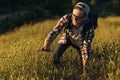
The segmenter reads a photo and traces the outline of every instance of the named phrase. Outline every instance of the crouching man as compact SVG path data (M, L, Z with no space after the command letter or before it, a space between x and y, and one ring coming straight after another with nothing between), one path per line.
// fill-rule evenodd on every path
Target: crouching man
M66 49L70 46L71 46L76 49L78 53L82 56L83 71L83 75L87 74L86 73L86 66L87 62L90 57L92 52L91 49L91 43L94 36L94 31L95 27L93 23L89 18L88 16L89 14L90 9L88 5L87 4L82 2L78 2L74 7L72 13L64 15L58 22L54 28L50 31L45 39L43 47L38 49L38 51L49 51L47 52L51 51L50 46L50 45L56 37L61 31L64 27L64 33L61 39L59 40L58 45L54 53L53 58L53 62L56 66L57 65L60 63L60 58Z

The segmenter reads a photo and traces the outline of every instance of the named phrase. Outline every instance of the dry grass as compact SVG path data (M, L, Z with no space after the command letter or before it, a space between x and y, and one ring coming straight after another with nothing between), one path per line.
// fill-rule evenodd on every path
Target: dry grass
M33 25L32 24L28 25L23 25L20 29L16 29L16 31L3 35L0 36L0 80L119 80L120 78L120 28L120 17L109 17L104 19L103 18L99 18L99 25L97 29L95 31L96 34L92 44L93 50L94 51L93 55L89 61L88 68L88 76L84 78L83 79L80 75L81 69L81 64L79 64L77 58L78 58L78 54L76 52L73 48L69 48L61 58L61 64L58 71L54 72L53 66L51 62L53 53L39 52L37 52L35 48L42 47L44 40L45 37L50 30L57 22L57 20L45 20L47 21L37 23ZM59 35L55 40L51 46L53 50L56 46L57 42L59 39L61 35Z

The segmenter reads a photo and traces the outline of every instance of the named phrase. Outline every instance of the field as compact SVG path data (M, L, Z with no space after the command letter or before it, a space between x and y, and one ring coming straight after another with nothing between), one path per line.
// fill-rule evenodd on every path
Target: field
M55 73L52 62L52 57L53 53L41 52L37 52L35 48L42 47L44 40L44 39L47 34L57 22L59 20L53 20L51 19L47 20L34 24L26 24L24 25L20 28L16 29L12 32L9 32L0 36L0 80L120 80L120 17L108 17L106 18L99 18L98 23L98 27L95 31L95 37L92 44L93 52L91 59L89 60L88 69L87 67L88 73L87 77L84 77L84 78L80 76L81 69L81 65L79 61L78 60L78 55L76 51L71 47L65 52L61 58L61 64L58 70ZM53 51L56 47L57 42L60 38L61 34L58 35L58 36L51 45Z

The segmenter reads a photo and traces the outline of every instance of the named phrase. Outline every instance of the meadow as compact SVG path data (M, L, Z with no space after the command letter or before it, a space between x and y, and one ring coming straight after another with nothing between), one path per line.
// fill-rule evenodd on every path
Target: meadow
M120 80L120 17L109 17L105 18L99 18L98 21L98 27L95 31L95 36L92 43L93 54L89 61L87 71L88 71L88 75L84 78L80 76L80 74L82 70L80 61L78 61L78 54L72 47L68 48L61 58L61 63L58 70L55 72L52 62L52 57L53 53L49 52L38 52L35 50L39 47L42 47L45 38L47 34L57 22L58 20L49 19L44 21L33 24L32 23L28 24L25 24L19 28L16 28L14 31L6 33L7 34L0 35L0 80ZM61 36L61 34L60 33L51 45L52 50L56 49L56 45Z

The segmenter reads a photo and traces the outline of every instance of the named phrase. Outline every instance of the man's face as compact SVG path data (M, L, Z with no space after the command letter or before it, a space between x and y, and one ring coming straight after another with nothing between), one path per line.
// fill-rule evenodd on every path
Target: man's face
M86 19L86 17L84 15L84 11L77 9L73 9L72 16L72 24L75 26L77 26L83 23Z

